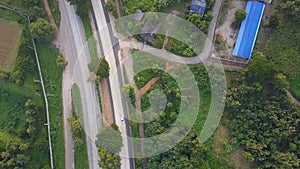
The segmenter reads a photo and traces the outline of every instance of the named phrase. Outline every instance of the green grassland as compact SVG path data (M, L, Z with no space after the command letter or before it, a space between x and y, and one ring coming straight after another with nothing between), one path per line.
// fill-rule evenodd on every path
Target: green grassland
M84 124L83 117L83 111L81 97L79 88L77 84L73 84L72 87L72 100L73 106L75 113L81 124L82 125Z
M73 84L72 87L72 96L73 112L73 116L80 121L81 127L80 133L79 136L75 136L73 135L73 140L74 138L74 137L79 137L83 142L84 143L80 145L75 147L74 154L74 156L75 168L86 169L90 168L89 167L88 160L87 148L86 141L86 135L84 130L82 129L84 128L83 113L80 91L78 86L77 84Z
M61 93L62 85L62 69L57 68L56 59L59 54L59 50L52 48L49 44L38 43L37 46L40 62L44 79L44 81L47 93L52 95L48 96L49 108L51 126L51 130L53 147L54 162L55 168L64 168L65 164L64 163L65 160L64 155L64 145L62 115L63 117L62 110L62 97Z

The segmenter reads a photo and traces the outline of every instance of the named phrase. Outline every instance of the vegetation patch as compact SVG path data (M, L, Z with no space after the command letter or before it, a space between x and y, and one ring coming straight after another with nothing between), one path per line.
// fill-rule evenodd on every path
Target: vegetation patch
M38 43L37 46L40 62L44 79L45 87L48 94L49 109L50 115L51 129L51 133L53 150L54 164L55 168L64 168L65 164L64 148L63 125L62 116L63 118L62 109L62 72L63 70L57 66L56 59L59 54L58 50L53 48L48 44L42 43Z
M264 54L270 61L274 63L278 70L286 75L289 83L290 83L290 89L293 95L298 99L300 99L299 85L300 73L300 66L299 68L300 60L300 50L299 52L300 47L299 43L300 35L300 31L299 29L300 25L299 21L294 21L299 17L287 14L282 18L277 10L272 16L269 21L269 26L271 29L270 38L267 43L264 49ZM288 1L284 3L280 3L279 7L281 8L284 7L285 9L290 8L288 11L292 12L296 10L293 5L294 1Z
M300 73L298 74L294 77L290 79L289 80L290 85L289 88L290 90L293 95L294 96L298 99L296 100L300 100Z
M86 140L86 135L84 130L84 126L82 105L79 87L75 84L73 84L72 89L72 117L69 118L68 121L70 125L72 133L73 133L74 156L75 168L89 169L88 158Z
M48 0L49 5L53 16L53 18L58 27L59 27L60 22L61 18L59 6L59 4L58 0L50 0L50 1Z
M50 162L47 132L45 124L46 119L43 95L39 81L39 76L36 64L35 55L32 49L32 39L27 19L20 16L13 12L2 9L0 11L0 17L9 20L17 22L23 26L23 31L17 58L12 72L7 74L1 74L0 89L4 100L0 103L2 108L1 115L5 121L1 122L1 125L5 131L14 132L22 139L21 142L9 142L5 151L12 154L17 160L19 156L16 152L20 153L26 162L6 163L6 157L1 157L1 161L4 160L4 164L13 165L9 167L30 168L49 168ZM52 48L49 43L37 43L37 49L45 85L48 97L51 128L52 148L53 148L54 168L64 168L64 148L62 120L62 113L61 82L62 69L57 67L56 59L59 54L58 50ZM23 12L30 16L30 21L33 23L41 17L47 17L43 9L42 1L16 0L1 0L0 3ZM8 145L16 145L24 147L12 153ZM41 29L37 21L36 30ZM29 145L26 149L25 145Z
M146 64L151 64L153 68L144 70L140 72L134 77L137 87L141 90L152 78L159 77L161 78L153 84L142 97L141 104L142 111L147 112L142 115L147 118L153 116L157 117L154 121L144 124L145 137L150 137L161 133L168 129L173 124L177 117L178 113L180 110L180 101L181 99L179 87L174 79L167 73L155 68L167 69L165 68L171 69L170 66L165 65L153 56L140 51L134 51L133 53L134 63L136 66ZM193 166L198 166L204 168L219 168L223 169L227 166L222 165L218 160L214 159L210 152L212 151L212 138L204 144L198 142L200 132L205 122L211 102L209 77L205 67L202 65L194 65L189 67L193 73L199 89L200 99L199 112L195 123L193 127L186 137L176 146L163 154L158 155L148 158L146 164L147 168L193 168ZM167 99L166 106L164 110L158 115L158 110L149 110L150 106L155 108L160 106L152 105L151 99L156 90L161 90ZM139 132L139 123L130 122L132 129L133 137L140 137ZM136 159L136 168L142 168L145 163L144 159ZM181 159L175 162L174 159ZM133 150L138 152L141 150ZM129 95L129 100L132 102Z
M274 65L265 58L262 53L255 53L249 64L248 70L246 71L245 82L240 85L230 88L228 94L226 108L227 116L230 121L229 126L232 138L231 141L233 145L245 147L243 151L241 151L244 159L249 162L254 162L258 168L299 168L300 164L300 160L298 156L299 147L295 146L299 141L299 138L296 133L299 133L299 110L294 106L286 95L285 89L287 88L287 84L283 75L276 70Z
M11 72L15 63L16 58L18 54L18 49L20 44L20 40L22 31L22 26L19 24L15 22L10 21L3 19L0 18L0 35L1 39L0 44L0 71L9 72Z

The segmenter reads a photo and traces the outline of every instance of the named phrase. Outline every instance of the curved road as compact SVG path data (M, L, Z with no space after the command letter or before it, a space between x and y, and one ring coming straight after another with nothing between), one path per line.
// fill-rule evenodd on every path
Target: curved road
M192 57L184 57L176 55L163 49L158 49L148 45L144 45L144 44L134 39L130 39L126 38L118 33L113 29L114 36L115 36L119 39L121 48L142 49L143 47L143 51L158 57L171 61L179 63L192 64L197 64L202 62L209 57L212 53L214 48L213 47L212 42L214 41L215 31L217 26L219 14L219 12L221 9L222 4L224 0L217 0L214 5L213 12L214 19L211 22L209 29L208 37L205 41L205 45L203 50L198 56Z

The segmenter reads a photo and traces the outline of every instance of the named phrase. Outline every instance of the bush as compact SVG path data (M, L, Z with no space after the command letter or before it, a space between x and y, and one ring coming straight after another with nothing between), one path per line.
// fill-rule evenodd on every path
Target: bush
M65 68L66 65L67 67L68 62L60 55L58 55L56 60L57 66L61 68Z
M40 18L35 22L31 23L30 28L30 32L33 38L37 40L38 41L49 42L52 38L54 34L55 30L53 26L49 23L49 21L45 19Z
M99 65L98 69L96 73L98 77L99 76L101 78L107 78L109 77L109 73L110 69L108 62L104 59L102 59Z
M247 14L245 11L246 10L240 9L236 11L235 14L235 18L238 23L240 23L246 18Z
M105 9L110 12L116 17L117 11L116 5L115 1L111 0L108 0L105 4Z

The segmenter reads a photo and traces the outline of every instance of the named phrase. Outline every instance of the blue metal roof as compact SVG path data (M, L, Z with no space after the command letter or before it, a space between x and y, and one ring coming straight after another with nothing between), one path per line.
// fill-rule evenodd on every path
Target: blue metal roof
M195 13L203 17L206 9L206 4L207 4L205 0L193 0L190 8L190 13Z
M250 59L255 43L258 32L263 14L265 6L265 4L261 2L255 1L248 1L246 8L246 11L247 15L245 19L242 23L233 53L234 56L238 56L243 57L247 59Z

